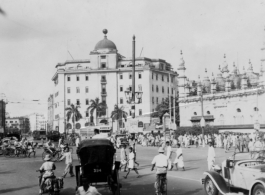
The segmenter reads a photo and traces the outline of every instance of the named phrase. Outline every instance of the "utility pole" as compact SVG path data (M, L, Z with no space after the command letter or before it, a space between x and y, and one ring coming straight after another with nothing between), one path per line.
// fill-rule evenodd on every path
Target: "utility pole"
M133 36L132 47L132 103L133 103L131 108L132 110L132 118L135 118L135 35Z

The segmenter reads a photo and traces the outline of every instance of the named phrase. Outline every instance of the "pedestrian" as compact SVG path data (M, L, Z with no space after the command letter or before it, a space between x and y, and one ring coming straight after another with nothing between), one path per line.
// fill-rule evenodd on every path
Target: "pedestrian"
M76 191L75 195L101 195L97 190L96 188L90 185L90 183L87 178L82 177L82 186L78 187L77 191Z
M209 142L208 155L207 159L208 165L208 170L210 171L211 170L213 165L215 161L215 151L213 147L213 143L211 142Z
M166 154L168 161L168 167L170 171L171 171L173 167L171 158L172 154L172 149L168 140L166 143L166 149L167 153Z
M249 151L248 145L250 141L249 135L246 135L244 142L245 140L245 146L244 146L246 149L248 153Z
M61 162L65 157L65 163L66 165L63 176L61 177L65 178L68 172L72 178L73 176L74 178L73 168L73 164L72 166L73 160L71 152L69 152L69 147L67 147L66 146L65 151L63 155L60 159Z
M78 147L80 142L80 140L79 136L76 136L75 142L75 146Z
M248 144L248 148L250 155L251 160L252 159L254 155L253 156L254 148L254 143L252 139L253 138L251 138Z
M176 169L177 171L179 166L181 169L182 167L183 171L185 171L183 158L183 154L182 149L180 144L178 142L177 147L176 154L176 158L174 162Z
M244 139L242 134L240 134L239 139L239 148L241 153L245 152L244 151Z
M126 145L125 144L123 145L122 146L120 153L121 164L120 168L121 170L124 165L124 172L127 172L126 167L127 169L127 158L126 149Z
M130 151L129 155L128 164L128 172L126 176L124 176L125 180L127 178L131 170L134 170L138 176L136 177L139 178L140 176L138 172L136 167L135 166L135 155L132 147L129 147L129 151Z
M163 194L166 192L165 186L166 186L167 181L167 177L168 159L166 155L164 155L164 150L161 146L158 151L159 153L160 154L156 155L152 161L152 166L151 171L155 170L154 169L155 166L156 168L156 178L155 185L156 195Z

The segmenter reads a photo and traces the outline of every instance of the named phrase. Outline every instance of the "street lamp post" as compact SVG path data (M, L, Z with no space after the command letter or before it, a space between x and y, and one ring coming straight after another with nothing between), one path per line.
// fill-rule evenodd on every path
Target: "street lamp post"
M129 89L125 90L125 95L128 104L131 104L132 116L132 118L135 118L135 104L137 104L141 103L142 96L143 92L139 91L136 92L135 89L135 36L133 36L132 47L132 90ZM138 101L138 102L135 101L137 97Z
M0 93L2 94L0 96L1 96L2 108L2 114L1 112L2 116L2 124L4 136L6 136L5 120L5 114L6 108L5 110L6 104L6 97L4 93Z

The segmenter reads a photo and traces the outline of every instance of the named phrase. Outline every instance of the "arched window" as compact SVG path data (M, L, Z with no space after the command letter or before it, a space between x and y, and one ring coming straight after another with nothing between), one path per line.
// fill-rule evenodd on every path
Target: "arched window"
M258 111L260 110L256 107L254 107L254 111Z
M220 125L224 125L225 121L224 120L224 115L222 113L220 116L220 121L219 119Z
M207 114L210 115L210 111L207 111Z
M241 112L241 109L237 108L237 112Z
M194 112L194 115L197 115L197 112Z

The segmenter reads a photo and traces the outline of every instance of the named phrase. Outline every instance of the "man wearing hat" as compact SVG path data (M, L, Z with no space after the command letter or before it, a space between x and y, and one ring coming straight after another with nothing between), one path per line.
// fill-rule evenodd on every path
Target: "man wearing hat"
M158 151L159 153L159 154L155 156L151 164L152 164L151 172L152 171L154 170L154 167L156 167L156 180L155 185L156 193L157 195L162 193L166 190L165 189L164 187L167 181L166 174L167 176L168 160L168 159L166 155L164 155L164 150L161 146ZM160 185L161 183L161 187Z
M43 173L40 185L40 194L42 194L42 187L44 182L46 178L54 175L53 171L57 168L56 167L54 163L55 162L51 162L51 156L48 154L47 154L44 159L45 162L44 162L40 168L40 171L44 171L44 173Z

